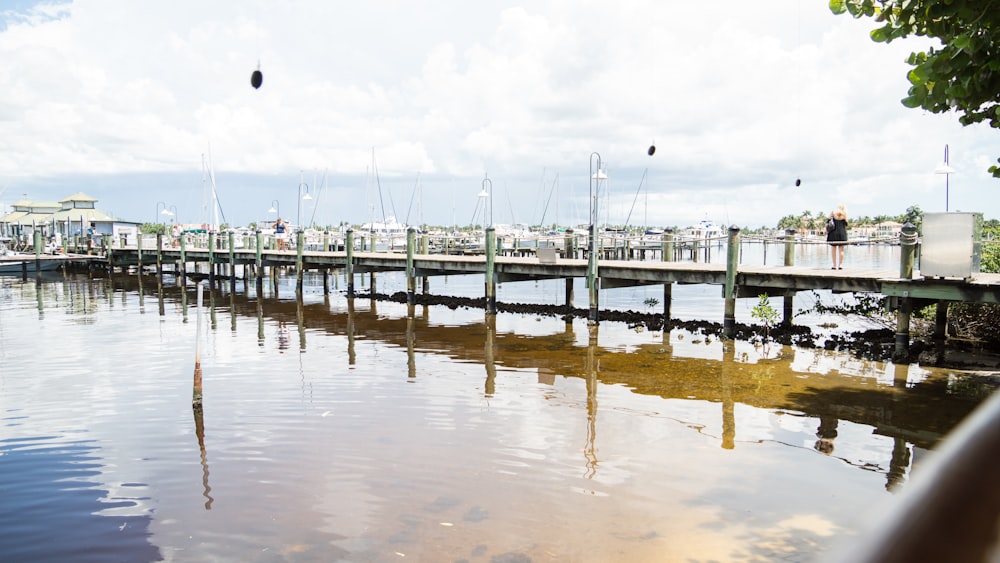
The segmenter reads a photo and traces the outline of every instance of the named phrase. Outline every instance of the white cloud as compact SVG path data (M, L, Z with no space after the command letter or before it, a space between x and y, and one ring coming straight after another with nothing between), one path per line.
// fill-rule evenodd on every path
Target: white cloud
M233 223L257 220L276 196L292 206L300 172L327 174L340 200L316 216L330 223L367 221L372 194L364 194L374 148L384 195L408 202L416 185L422 186L426 222L443 223L471 215L484 173L497 187L496 221L537 222L557 173L560 222L586 221L590 152L599 151L612 174L610 221L646 222L684 226L704 217L751 226L774 223L785 214L828 208L843 200L859 215L897 214L913 203L931 211L944 209L943 178L931 174L947 142L952 150L951 207L1000 216L998 185L985 171L1000 151L988 126L960 127L954 115L928 115L899 105L907 89L905 57L920 42L871 43L870 22L831 15L825 5L784 0L763 6L732 0L709 4L633 1L616 4L565 1L468 3L445 0L417 5L386 0L351 4L303 1L290 4L181 2L142 5L93 0L0 15L0 176L12 194L52 200L82 189L124 218L142 218L151 204L176 197L163 187L178 178L200 178L202 154L211 153L223 202ZM248 78L259 62L265 78L260 90L251 89ZM200 202L177 201L188 217L200 212Z

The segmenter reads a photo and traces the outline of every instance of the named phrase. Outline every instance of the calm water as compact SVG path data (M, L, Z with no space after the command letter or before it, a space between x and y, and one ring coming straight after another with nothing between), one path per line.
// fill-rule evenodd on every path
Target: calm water
M321 280L309 276L302 301L295 300L291 278L257 296L253 285L207 292L199 315L195 287L179 288L171 278L158 288L155 277L71 278L22 283L18 277L0 280L0 561L605 561L812 560L850 538L903 487L922 456L993 388L969 373L859 360L826 351L725 343L693 334L639 332L608 322L593 331L583 322L512 314L488 319L482 311L404 306L323 294ZM717 288L681 287L674 291L676 315L719 320L722 308ZM483 280L475 276L431 280L435 293L477 296ZM500 301L544 301L547 283L501 285ZM191 409L192 375L197 353L204 373L204 409ZM642 307L642 294L607 292L601 306ZM406 284L399 276L379 275L379 291Z

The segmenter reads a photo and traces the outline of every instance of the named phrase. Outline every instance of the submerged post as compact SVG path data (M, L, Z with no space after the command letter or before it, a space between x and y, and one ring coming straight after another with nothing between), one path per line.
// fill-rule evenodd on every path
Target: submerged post
M735 319L736 291L736 284L739 250L739 227L730 226L728 231L727 248L727 263L724 291L725 305L723 329L723 338L732 339L735 335L736 324Z
M897 327L895 337L894 359L906 359L909 354L909 328L912 311L912 300L905 291L904 296L900 298L899 308L897 310ZM902 228L900 235L901 257L899 278L904 279L912 279L913 275L915 252L917 237L916 227L910 223L905 223Z
M406 267L407 303L410 307L415 304L415 288L416 282L414 268L414 256L416 240L414 227L407 228L406 251Z
M486 258L486 277L485 281L486 313L491 314L496 314L495 277L496 238L495 229L491 226L486 229L486 244L485 248Z
M788 267L794 266L795 230L790 228L785 229L784 244L784 265ZM783 300L783 312L782 325L787 326L791 326L794 314L793 309L793 303L794 293L785 293ZM765 249L767 243L765 242Z
M345 248L346 254L346 259L345 272L347 279L347 296L351 298L355 297L354 278L354 266L353 262L354 242L354 233L353 229L348 229L346 232Z

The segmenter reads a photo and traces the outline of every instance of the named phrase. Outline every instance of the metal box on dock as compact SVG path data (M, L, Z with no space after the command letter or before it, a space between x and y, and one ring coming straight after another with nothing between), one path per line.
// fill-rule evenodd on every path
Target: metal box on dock
M948 212L946 213L926 213L923 217L923 223L919 270L923 277L944 277L968 279L980 272L982 225L982 214L970 212Z

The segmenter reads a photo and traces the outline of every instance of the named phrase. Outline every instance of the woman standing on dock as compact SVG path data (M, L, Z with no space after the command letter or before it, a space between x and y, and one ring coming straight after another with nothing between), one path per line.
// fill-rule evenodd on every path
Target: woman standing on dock
M282 219L278 216L276 223L274 224L275 236L277 243L277 250L282 251L286 249L286 226Z
M847 221L848 217L845 205L841 203L831 212L827 228L827 240L831 245L832 269L842 269L843 261L847 239Z

